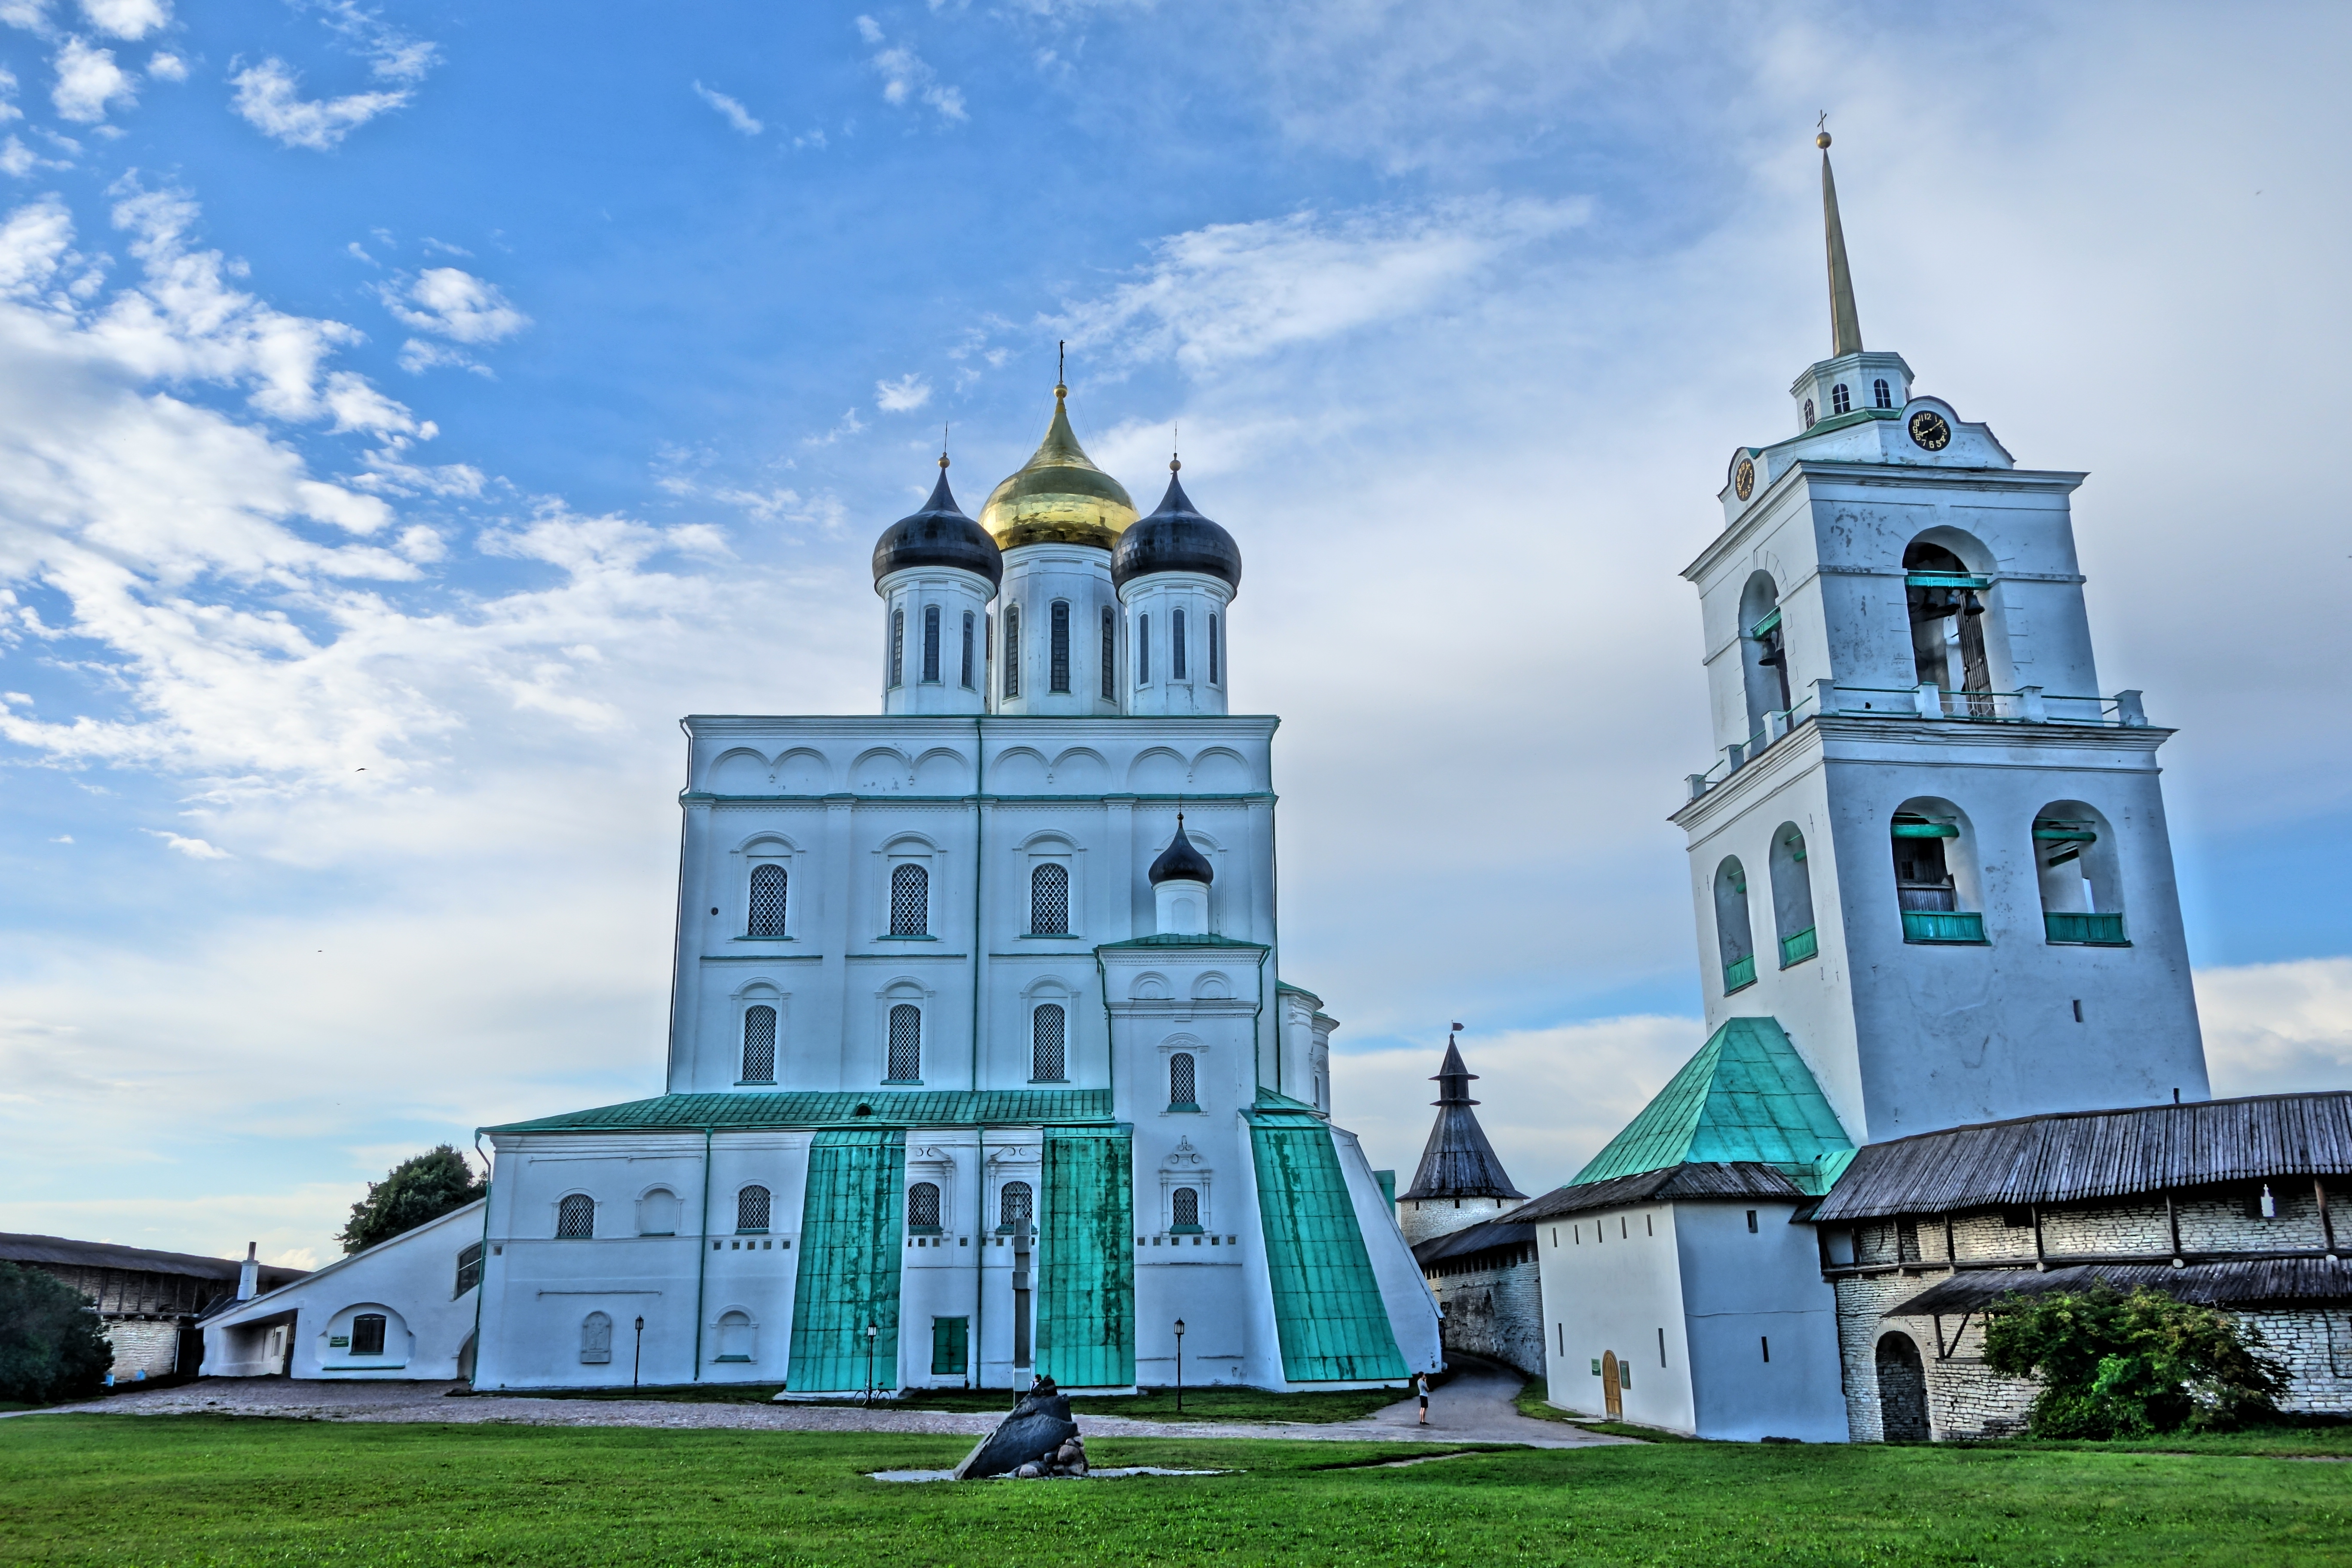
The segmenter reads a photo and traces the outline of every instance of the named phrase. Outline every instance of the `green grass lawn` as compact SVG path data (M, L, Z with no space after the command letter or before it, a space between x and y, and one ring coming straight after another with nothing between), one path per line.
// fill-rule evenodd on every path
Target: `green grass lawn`
M0 1421L0 1562L111 1564L963 1564L998 1568L1104 1563L1526 1563L1720 1565L2209 1564L2287 1568L2352 1562L2352 1466L2199 1451L2184 1455L2014 1444L1951 1447L1687 1444L1482 1454L1396 1469L1360 1467L1429 1450L1407 1445L1097 1438L1095 1460L1240 1469L1217 1478L894 1486L864 1479L868 1469L950 1466L965 1443L906 1436L358 1424L226 1418L75 1416Z
M1161 1420L1325 1423L1358 1419L1408 1396L1403 1389L1283 1394L1246 1387L1187 1388L1180 1418L1173 1390L1157 1389L1131 1395L1071 1397L1074 1414ZM649 1399L687 1403L769 1403L782 1385L719 1385L697 1384L643 1389L517 1391L517 1396L603 1400ZM1010 1409L1016 1396L1007 1391L911 1389L894 1399L877 1399L886 1408L999 1414ZM855 1395L810 1401L814 1404L856 1405L862 1402Z

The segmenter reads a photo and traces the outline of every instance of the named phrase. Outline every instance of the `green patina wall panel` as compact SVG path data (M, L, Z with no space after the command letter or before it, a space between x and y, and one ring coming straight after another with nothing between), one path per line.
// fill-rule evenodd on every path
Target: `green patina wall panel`
M1328 1127L1311 1113L1264 1109L1275 1097L1261 1096L1261 1109L1250 1114L1253 1152L1285 1378L1296 1383L1402 1379L1407 1376Z
M1039 1292L1037 1306L1037 1370L1064 1387L1127 1387L1135 1382L1132 1135L1122 1129L1051 1129L1045 1133Z
M903 1131L879 1129L819 1131L813 1136L803 1216L787 1387L793 1392L859 1391L869 1385L867 1324L877 1325L871 1365L872 1387L897 1388L905 1151Z

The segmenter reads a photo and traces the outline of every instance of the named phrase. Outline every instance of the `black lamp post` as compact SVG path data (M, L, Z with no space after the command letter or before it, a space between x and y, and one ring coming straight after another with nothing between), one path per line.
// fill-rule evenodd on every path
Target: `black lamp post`
M865 1399L865 1405L869 1408L875 1388L875 1377L876 1359L878 1334L878 1325L869 1322L865 1331L868 1342L868 1366Z
M1174 1331L1176 1339L1176 1410L1179 1415L1182 1413L1182 1356L1181 1342L1185 1329L1184 1320L1179 1318L1174 1321Z
M642 1338L645 1327L645 1318L641 1315L635 1319L635 1342L633 1356L633 1388L639 1386L642 1352Z

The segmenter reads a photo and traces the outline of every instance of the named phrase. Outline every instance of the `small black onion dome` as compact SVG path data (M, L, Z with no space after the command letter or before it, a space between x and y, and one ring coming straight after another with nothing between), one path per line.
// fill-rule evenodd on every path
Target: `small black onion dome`
M1122 587L1133 578L1159 572L1189 571L1218 577L1237 592L1242 571L1241 554L1232 536L1220 525L1196 512L1175 473L1181 465L1171 461L1170 485L1157 510L1133 524L1121 534L1113 554L1112 572L1115 587Z
M1181 812L1175 835L1171 843L1150 866L1148 875L1150 882L1154 887L1170 880L1187 879L1207 884L1213 881L1213 866L1191 842L1183 830Z
M939 481L922 509L893 524L879 537L872 558L876 584L893 572L913 567L932 566L958 568L985 576L992 586L1001 585L1003 571L1002 552L992 537L975 521L962 513L952 497L943 458Z

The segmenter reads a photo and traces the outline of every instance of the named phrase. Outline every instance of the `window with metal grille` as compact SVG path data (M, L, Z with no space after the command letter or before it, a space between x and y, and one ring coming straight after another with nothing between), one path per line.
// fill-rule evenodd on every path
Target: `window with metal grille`
M1063 1081L1066 1077L1066 1015L1062 1005L1048 1003L1039 1005L1033 1014L1033 1079L1039 1081Z
M888 686L895 688L903 683L904 614L902 609L894 609L891 614L889 628L888 669Z
M1017 698L1020 693L1019 671L1021 616L1018 605L1009 605L1003 615L1003 695L1006 698Z
M461 1297L479 1284L482 1271L483 1245L476 1241L461 1250L457 1258L452 1300Z
M1101 696L1106 700L1115 700L1115 613L1109 606L1104 606L1101 617L1100 686Z
M926 606L924 610L922 679L925 683L938 683L940 679L940 657L941 611L936 605Z
M1832 390L1832 403L1833 414L1843 415L1851 411L1851 396L1849 387L1844 384L1836 384Z
M1070 691L1070 621L1069 605L1066 601L1054 601L1049 609L1049 691L1065 694Z
M608 1364L611 1360L612 1319L602 1311L591 1312L583 1321L579 1360L583 1364Z
M773 863L755 866L751 876L747 934L753 937L780 938L785 936L788 885L787 868Z
M975 615L967 611L962 617L961 675L961 684L965 689L973 689L975 682L974 656L975 626Z
M1000 1224L1004 1228L1032 1224L1034 1215L1034 1193L1029 1184L1019 1181L1009 1182L1002 1188L1000 1195Z
M739 1190L737 1207L737 1233L765 1233L769 1227L772 1204L770 1190L763 1185L752 1184Z
M928 868L919 864L901 864L893 869L891 879L891 934L895 936L918 936L927 934L928 920Z
M383 1314L362 1313L352 1321L350 1352L352 1355L380 1355L383 1353L386 1341L387 1319Z
M1874 404L1877 408L1888 408L1893 406L1893 403L1889 383L1884 378L1875 380L1874 384Z
M587 1195L575 1194L562 1198L559 1205L556 1233L557 1238L569 1239L592 1238L593 1234L594 1201Z
M1213 613L1208 620L1208 679L1213 687L1221 684L1221 629L1220 617Z
M1171 612L1171 679L1181 680L1187 678L1186 613L1180 608Z
M892 1007L889 1015L887 1079L891 1081L911 1082L920 1079L920 1047L921 1016L919 1007L911 1004L898 1004Z
M1138 633L1134 650L1138 686L1148 685L1150 679L1150 618L1147 614L1138 617Z
M1032 934L1067 934L1069 931L1068 874L1066 867L1055 862L1046 862L1034 867L1032 875L1032 906L1030 930Z
M926 1181L915 1183L908 1188L907 1205L907 1225L910 1230L937 1231L940 1226L940 1192L937 1184Z
M1198 1190L1186 1186L1175 1188L1171 1195L1171 1219L1173 1229L1200 1229L1200 1205Z
M1197 1108L1196 1060L1192 1053L1179 1051L1171 1057L1169 1065L1170 1100L1171 1108Z
M752 1005L746 1010L743 1027L742 1079L747 1082L774 1082L775 1053L778 1016L775 1007L763 1004Z
M1805 428L1810 429L1816 421L1815 405L1812 400L1809 398L1802 402L1802 424Z

